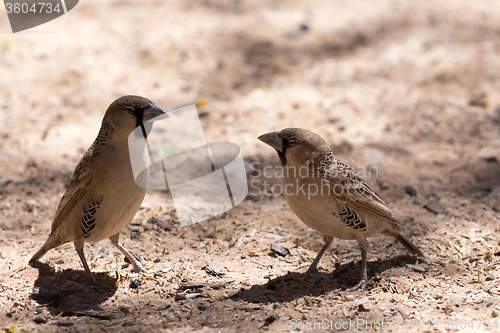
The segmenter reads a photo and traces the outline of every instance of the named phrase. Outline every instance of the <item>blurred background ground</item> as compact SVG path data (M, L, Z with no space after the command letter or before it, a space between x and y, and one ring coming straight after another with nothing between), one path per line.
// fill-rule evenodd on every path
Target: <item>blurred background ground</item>
M85 0L63 17L24 33L10 34L7 15L0 15L0 138L0 326L13 331L164 331L181 332L314 331L310 323L326 320L338 323L361 320L371 323L439 323L438 330L476 331L482 320L495 330L499 311L499 265L500 145L500 3L496 1L345 1L293 0L107 1ZM247 200L219 218L181 229L171 200L165 192L150 192L132 225L123 232L121 243L141 256L149 274L135 274L107 240L85 248L91 268L106 286L89 287L72 244L50 251L37 271L26 263L47 236L55 209L77 162L97 134L104 111L113 100L124 94L144 95L165 109L204 100L209 103L198 108L207 140L233 142L241 146L251 180L257 179L257 169L280 163L274 152L255 138L262 133L287 127L303 127L317 132L329 142L339 158L357 170L374 170L367 179L403 223L403 227L428 256L427 262L417 262L400 246L384 236L370 238L368 291L345 292L360 277L359 252L355 241L335 240L320 263L320 275L302 275L323 244L320 235L304 226L291 212L281 196L262 191L262 182L255 181ZM284 258L269 251L271 242L289 250ZM136 289L130 287L132 279L143 283ZM342 274L328 274L341 264ZM43 292L36 297L32 295L34 286Z

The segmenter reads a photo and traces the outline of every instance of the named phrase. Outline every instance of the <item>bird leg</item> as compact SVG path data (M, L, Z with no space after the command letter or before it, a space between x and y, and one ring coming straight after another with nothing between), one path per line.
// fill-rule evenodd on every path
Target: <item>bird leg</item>
M94 285L98 284L98 283L93 276L88 266L87 262L85 258L83 249L84 245L84 241L76 241L75 243L74 241L75 249L78 254L89 279L89 284Z
M368 281L367 259L367 252L368 244L364 236L360 235L358 239L358 243L361 251L362 263L362 274L361 279L354 287L347 289L348 293L356 290L359 289L365 290L367 281Z
M146 273L147 272L144 268L139 261L136 260L133 255L120 244L118 243L119 237L119 233L116 234L109 238L112 244L122 252L130 261L133 265L134 267L133 271L138 272Z
M324 236L325 243L324 245L318 254L315 259L306 272L307 273L314 274L318 273L317 266L321 258L327 249L331 244L333 239L332 237Z

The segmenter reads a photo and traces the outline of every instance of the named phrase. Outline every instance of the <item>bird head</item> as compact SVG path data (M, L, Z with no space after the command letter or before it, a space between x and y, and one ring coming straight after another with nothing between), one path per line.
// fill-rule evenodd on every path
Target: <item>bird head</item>
M264 134L258 137L258 139L272 147L277 151L283 166L305 166L326 151L329 147L327 143L318 135L308 130L299 128L288 128L280 131L277 131Z
M108 108L105 114L104 119L110 122L111 126L115 129L119 129L123 134L127 136L137 127L145 122L166 113L162 109L156 106L148 99L140 96L126 95L115 100Z

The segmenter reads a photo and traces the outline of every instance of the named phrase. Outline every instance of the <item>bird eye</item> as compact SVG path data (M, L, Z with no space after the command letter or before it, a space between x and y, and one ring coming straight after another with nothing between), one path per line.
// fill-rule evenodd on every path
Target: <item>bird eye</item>
M135 110L134 107L130 106L126 106L125 109L126 109L128 113L133 114L135 114Z
M294 138L290 138L288 141L288 146L290 146L290 147L298 144L298 140Z

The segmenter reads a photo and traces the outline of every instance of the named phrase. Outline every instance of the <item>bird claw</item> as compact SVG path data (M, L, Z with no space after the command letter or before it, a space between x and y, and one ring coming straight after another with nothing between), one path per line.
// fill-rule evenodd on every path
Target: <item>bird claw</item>
M92 285L97 285L99 284L97 280L92 276L90 276L89 279L89 284Z
M360 282L353 287L346 290L348 292L352 292L357 290L360 289L364 291L366 288L367 279L365 278L363 278Z
M140 264L134 265L134 268L132 270L132 272L139 273L147 273L147 270Z

